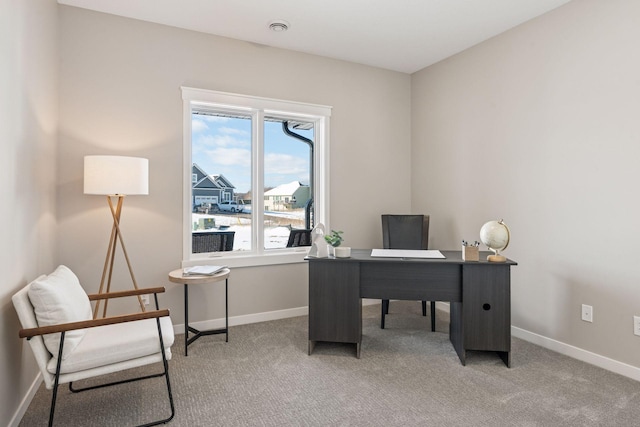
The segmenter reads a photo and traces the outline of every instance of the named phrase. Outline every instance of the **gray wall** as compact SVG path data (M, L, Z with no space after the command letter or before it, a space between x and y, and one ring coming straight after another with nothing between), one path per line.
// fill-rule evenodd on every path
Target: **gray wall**
M536 342L539 334L550 348L564 342L562 350L572 352L570 345L640 368L640 337L633 335L632 315L640 315L638 244L640 233L638 186L640 179L640 56L637 43L640 38L640 2L633 0L580 0L571 3L413 75L412 80L412 210L432 213L432 247L456 248L461 239L475 240L484 221L501 218L511 227L513 239L505 254L521 263L512 270L512 322L520 334ZM594 323L581 322L581 303L594 306Z
M0 287L0 399L0 425L9 425L35 379L37 368L28 344L18 337L19 323L11 302L11 296L38 275L55 267L54 243L56 222L55 207L55 169L57 118L57 3L53 0L2 0L0 16L0 201L0 269L2 276Z

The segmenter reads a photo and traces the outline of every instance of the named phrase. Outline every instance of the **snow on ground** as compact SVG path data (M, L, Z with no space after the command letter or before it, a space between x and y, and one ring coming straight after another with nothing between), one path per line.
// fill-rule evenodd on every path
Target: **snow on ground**
M215 219L216 228L203 231L219 230L222 225L224 231L234 231L234 250L251 250L251 219L232 214L206 214L192 213L192 222L197 224L201 218ZM287 244L290 232L289 228L285 226L278 226L268 227L265 227L264 245L266 249L285 248ZM295 220L304 220L304 209L292 211L265 211L265 217L289 218Z

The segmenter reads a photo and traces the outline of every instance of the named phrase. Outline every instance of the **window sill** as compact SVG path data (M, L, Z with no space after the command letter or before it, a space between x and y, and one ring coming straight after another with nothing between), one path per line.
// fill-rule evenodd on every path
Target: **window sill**
M215 253L199 255L194 255L191 259L182 261L182 268L198 265L224 265L230 268L255 267L261 266L287 264L300 263L305 262L304 258L307 256L309 248L305 247L292 251L260 254L262 255L251 254L245 255L236 253L230 254Z

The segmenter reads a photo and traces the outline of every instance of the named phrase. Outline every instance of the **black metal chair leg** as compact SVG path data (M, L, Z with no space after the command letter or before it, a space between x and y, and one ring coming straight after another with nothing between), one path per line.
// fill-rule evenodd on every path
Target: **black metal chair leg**
M436 303L435 301L431 301L431 328L432 332L435 332L436 312Z
M428 302L423 300L422 303L422 315L426 317L427 313L426 306L426 302Z
M50 413L48 426L51 427L53 426L53 422L58 389L59 383L59 379L61 366L61 362L63 357L63 348L65 335L65 331L61 332L61 333L57 363L53 388L52 400L50 409Z

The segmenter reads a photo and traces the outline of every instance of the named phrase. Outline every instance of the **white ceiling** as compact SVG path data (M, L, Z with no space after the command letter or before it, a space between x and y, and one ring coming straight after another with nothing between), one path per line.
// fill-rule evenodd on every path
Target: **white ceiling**
M57 0L61 4L70 5L121 16L287 49L359 63L407 73L412 73L481 42L566 3L571 0L320 0L316 1L304 0ZM289 31L277 33L268 29L269 23L278 20L286 20L290 26Z

